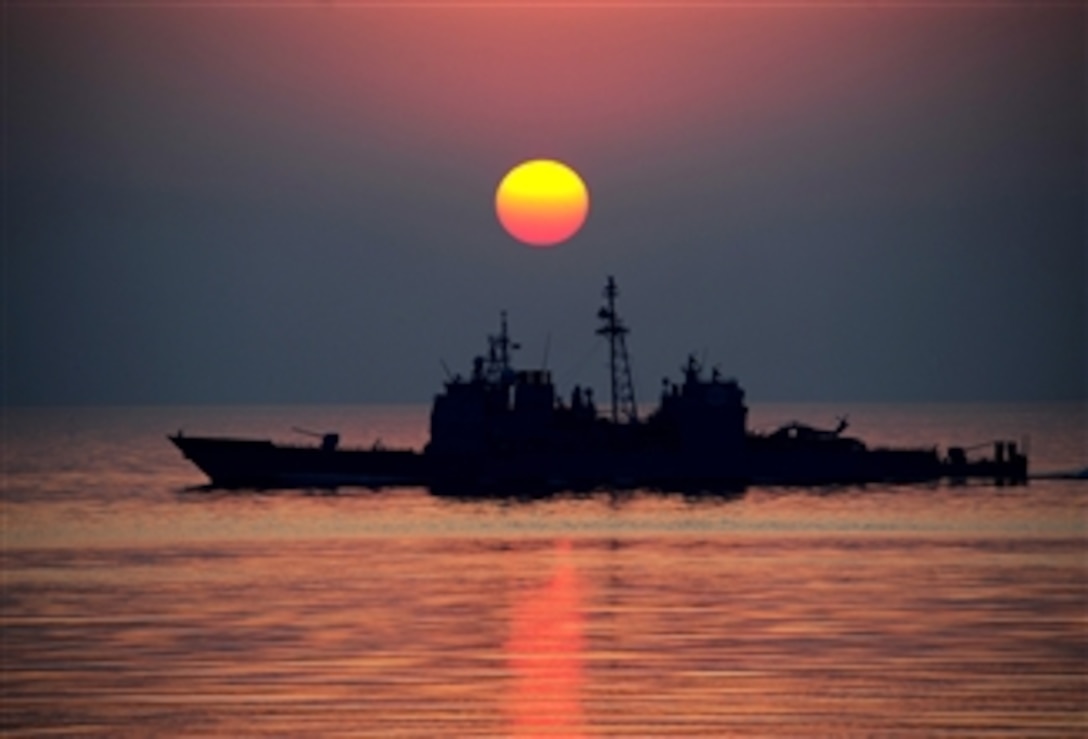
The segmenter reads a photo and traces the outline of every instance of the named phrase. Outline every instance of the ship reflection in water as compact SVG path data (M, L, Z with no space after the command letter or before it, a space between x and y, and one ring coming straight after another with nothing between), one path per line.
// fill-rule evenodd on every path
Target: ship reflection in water
M554 571L546 584L532 588L518 597L511 614L511 628L506 647L512 678L509 703L511 718L511 733L515 736L581 737L585 735L581 696L584 679L583 670L584 632L581 585L572 560L571 544L567 539L556 543Z

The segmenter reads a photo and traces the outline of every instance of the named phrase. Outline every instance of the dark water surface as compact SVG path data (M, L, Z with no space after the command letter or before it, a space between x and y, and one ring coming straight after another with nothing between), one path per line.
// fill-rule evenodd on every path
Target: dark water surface
M534 500L474 501L441 499L419 489L221 493L195 490L204 480L166 441L165 432L253 434L287 439L292 424L342 432L345 444L421 445L425 434L426 408L300 407L292 408L9 409L4 416L2 655L0 726L4 736L861 736L1068 737L1088 735L1088 635L1087 482L1039 479L1020 487L930 485L809 490L754 488L732 497L688 498L640 491ZM1029 436L1034 471L1083 468L1086 462L1084 407L1054 406L772 406L753 413L756 428L796 418L833 425L835 415L849 410L856 434L873 442L929 445Z

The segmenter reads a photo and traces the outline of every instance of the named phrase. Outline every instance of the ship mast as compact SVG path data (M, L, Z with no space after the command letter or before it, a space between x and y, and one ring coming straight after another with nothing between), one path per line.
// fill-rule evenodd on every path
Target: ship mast
M520 345L512 341L509 337L507 322L507 314L505 310L501 312L500 334L488 336L489 347L487 373L488 379L494 382L500 382L507 381L512 374L511 359L512 350L520 349Z
M618 423L621 417L628 422L635 423L638 419L629 358L626 347L625 337L629 330L619 317L615 307L615 302L618 292L613 276L609 276L607 284L603 294L607 301L606 305L598 310L598 317L605 323L595 333L609 338L609 357L611 392L611 415L613 423Z

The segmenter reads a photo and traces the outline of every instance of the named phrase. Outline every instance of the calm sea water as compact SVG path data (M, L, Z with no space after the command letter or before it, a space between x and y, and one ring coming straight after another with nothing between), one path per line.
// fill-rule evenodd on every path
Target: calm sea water
M197 490L204 478L167 443L166 432L255 434L288 440L292 424L341 432L345 444L421 445L427 408L296 407L288 408L7 409L4 420L0 731L6 736L459 736L1085 736L1088 732L1088 559L1086 553L1088 482L1039 479L1021 487L921 485L807 490L754 488L733 497L689 498L636 491L538 500L474 501L440 499L421 489L222 493ZM848 410L855 433L872 442L927 445L1028 437L1034 471L1082 468L1088 463L1083 406L767 406L752 413L756 428L796 419L827 423Z

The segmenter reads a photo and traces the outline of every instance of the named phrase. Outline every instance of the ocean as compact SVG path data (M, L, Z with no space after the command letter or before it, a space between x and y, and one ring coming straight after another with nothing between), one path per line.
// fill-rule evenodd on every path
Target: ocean
M489 500L438 497L423 489L360 489L221 492L203 489L204 477L167 442L166 433L254 435L289 440L292 426L339 431L344 445L422 446L429 409L418 406L295 406L277 407L10 408L3 411L3 443L0 733L7 737L427 737L760 736L1076 737L1088 735L1088 480L1038 479L1012 487L986 483L812 488L750 488L732 495L694 497L637 490ZM749 425L763 430L794 419L830 426L848 412L853 433L873 444L940 446L1008 438L1027 443L1033 472L1083 469L1088 463L1084 405L812 405L757 406Z

